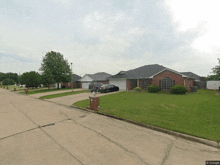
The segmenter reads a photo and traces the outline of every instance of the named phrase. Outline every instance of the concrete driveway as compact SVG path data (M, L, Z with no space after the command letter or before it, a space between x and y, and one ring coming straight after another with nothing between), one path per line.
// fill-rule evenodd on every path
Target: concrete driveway
M93 93L89 92L87 93L83 93L72 95L61 97L54 98L52 99L48 99L46 100L52 102L57 103L63 105L69 106L73 105L73 103L83 100L89 99L89 96L93 97L94 96ZM123 92L121 91L116 91L118 92L102 93L97 93L96 96L98 97L106 95L115 94L113 93Z
M114 165L118 164L133 165L141 164L158 165L173 165L182 164L197 165L205 164L206 160L220 160L220 150L216 148L193 142L162 133L131 124L122 121L64 106L59 105L49 102L13 92L0 88L0 165L6 165L10 164L23 165L31 164L40 165L74 165L80 164L91 165Z

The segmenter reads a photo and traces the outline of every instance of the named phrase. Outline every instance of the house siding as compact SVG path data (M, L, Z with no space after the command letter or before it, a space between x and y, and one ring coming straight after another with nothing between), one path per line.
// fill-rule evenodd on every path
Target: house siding
M153 79L151 83L151 84L155 84L159 86L160 86L159 81L166 77L170 77L173 80L175 80L175 85L182 85L187 86L185 87L189 90L187 91L190 91L190 87L194 86L193 85L193 80L189 80L185 78L180 75L170 71L165 70L167 71L162 72L159 74L153 77Z

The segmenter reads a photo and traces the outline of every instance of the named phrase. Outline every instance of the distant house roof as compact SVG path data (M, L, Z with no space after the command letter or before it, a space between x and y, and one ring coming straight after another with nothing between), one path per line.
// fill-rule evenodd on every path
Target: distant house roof
M194 73L190 72L179 72L182 74L188 76L186 77L194 78L196 80L200 80L202 78L200 76Z
M157 75L157 74L166 70L169 70L176 73L181 75L184 76L184 75L179 72L173 70L165 67L161 65L155 64L151 64L153 65L147 65L134 69L127 71L121 71L117 74L113 76L112 75L109 79L119 78L124 79L136 79L153 78L153 76Z
M74 74L73 75L72 77L74 81L78 81L82 78L78 75Z
M87 76L89 77L94 81L105 81L109 78L107 77L111 77L113 75L103 72L97 72L99 73L91 74L87 74L83 76L84 77L79 80L82 81L83 81L83 78Z

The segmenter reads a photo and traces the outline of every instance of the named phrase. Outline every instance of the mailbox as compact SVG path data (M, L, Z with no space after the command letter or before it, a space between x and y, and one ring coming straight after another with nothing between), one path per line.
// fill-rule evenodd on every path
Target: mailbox
M87 107L87 108L95 110L98 110L99 104L99 97L90 97L90 107Z

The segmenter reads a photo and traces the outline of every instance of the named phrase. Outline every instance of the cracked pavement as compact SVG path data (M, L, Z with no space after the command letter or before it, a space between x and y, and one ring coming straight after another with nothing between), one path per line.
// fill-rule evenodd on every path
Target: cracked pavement
M189 164L196 165L205 164L205 160L220 160L220 149L190 141L135 125L126 122L100 115L65 106L59 105L46 101L23 95L0 88L0 164L4 165L9 164L23 165L30 164L63 165L82 164L89 165L93 164L110 165L120 164L133 165L142 164L156 165Z

